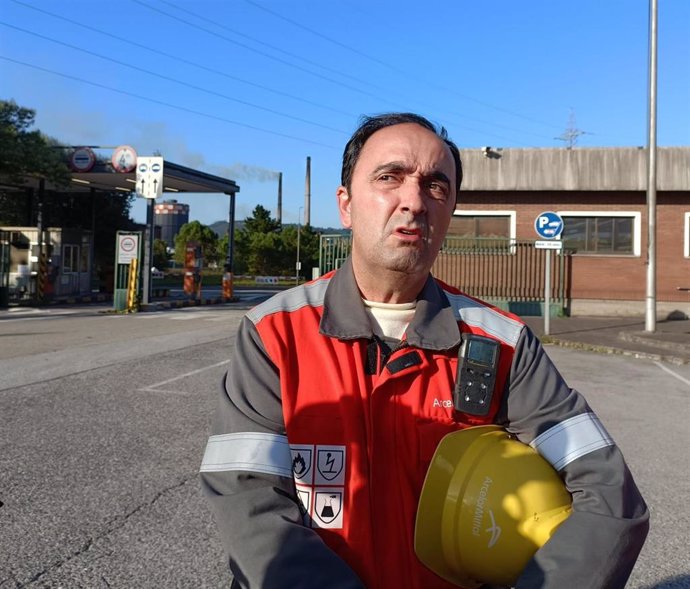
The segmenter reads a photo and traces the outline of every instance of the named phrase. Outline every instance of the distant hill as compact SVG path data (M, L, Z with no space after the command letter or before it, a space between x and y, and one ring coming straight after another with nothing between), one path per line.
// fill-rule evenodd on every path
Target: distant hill
M328 227L326 228L315 228L315 232L330 235L335 235L333 234L342 235L346 235L350 233L350 229L345 229L341 227L336 228Z
M229 224L227 221L217 221L210 225L209 224L210 229L216 233L220 237L226 235L228 230ZM235 230L236 232L242 229L244 225L244 221L235 221Z

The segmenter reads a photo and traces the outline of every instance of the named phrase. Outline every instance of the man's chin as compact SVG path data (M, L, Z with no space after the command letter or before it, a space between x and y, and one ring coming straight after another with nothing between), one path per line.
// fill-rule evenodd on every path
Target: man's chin
M424 273L428 272L427 264L421 255L414 255L410 251L404 256L397 256L387 260L386 268L391 271L401 272L407 274Z

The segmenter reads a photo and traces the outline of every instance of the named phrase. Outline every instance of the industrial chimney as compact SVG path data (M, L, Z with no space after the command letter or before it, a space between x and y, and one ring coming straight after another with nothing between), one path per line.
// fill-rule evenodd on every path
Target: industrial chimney
M282 226L282 172L278 172L278 188L277 203L277 207L276 216L278 224Z
M305 202L304 206L305 210L304 223L306 225L310 225L310 210L311 188L310 189L311 181L311 169L310 171L311 158L307 155L306 164L306 169L305 192Z

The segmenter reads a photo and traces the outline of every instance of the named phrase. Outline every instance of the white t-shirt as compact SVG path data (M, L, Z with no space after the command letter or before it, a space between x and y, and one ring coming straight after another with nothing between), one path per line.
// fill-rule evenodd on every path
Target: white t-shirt
M408 326L414 315L416 307L416 301L396 304L370 301L362 299L368 316L369 316L374 334L386 341L394 340L398 342L401 340Z

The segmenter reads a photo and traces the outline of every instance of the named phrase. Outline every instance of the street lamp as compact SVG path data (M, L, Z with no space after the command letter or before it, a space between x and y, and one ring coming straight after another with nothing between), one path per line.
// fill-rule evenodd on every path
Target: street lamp
M303 208L301 205L298 210L297 230L296 267L296 273L295 277L296 281L296 285L299 285L299 273L301 268L300 257L300 246L301 224L301 212Z

